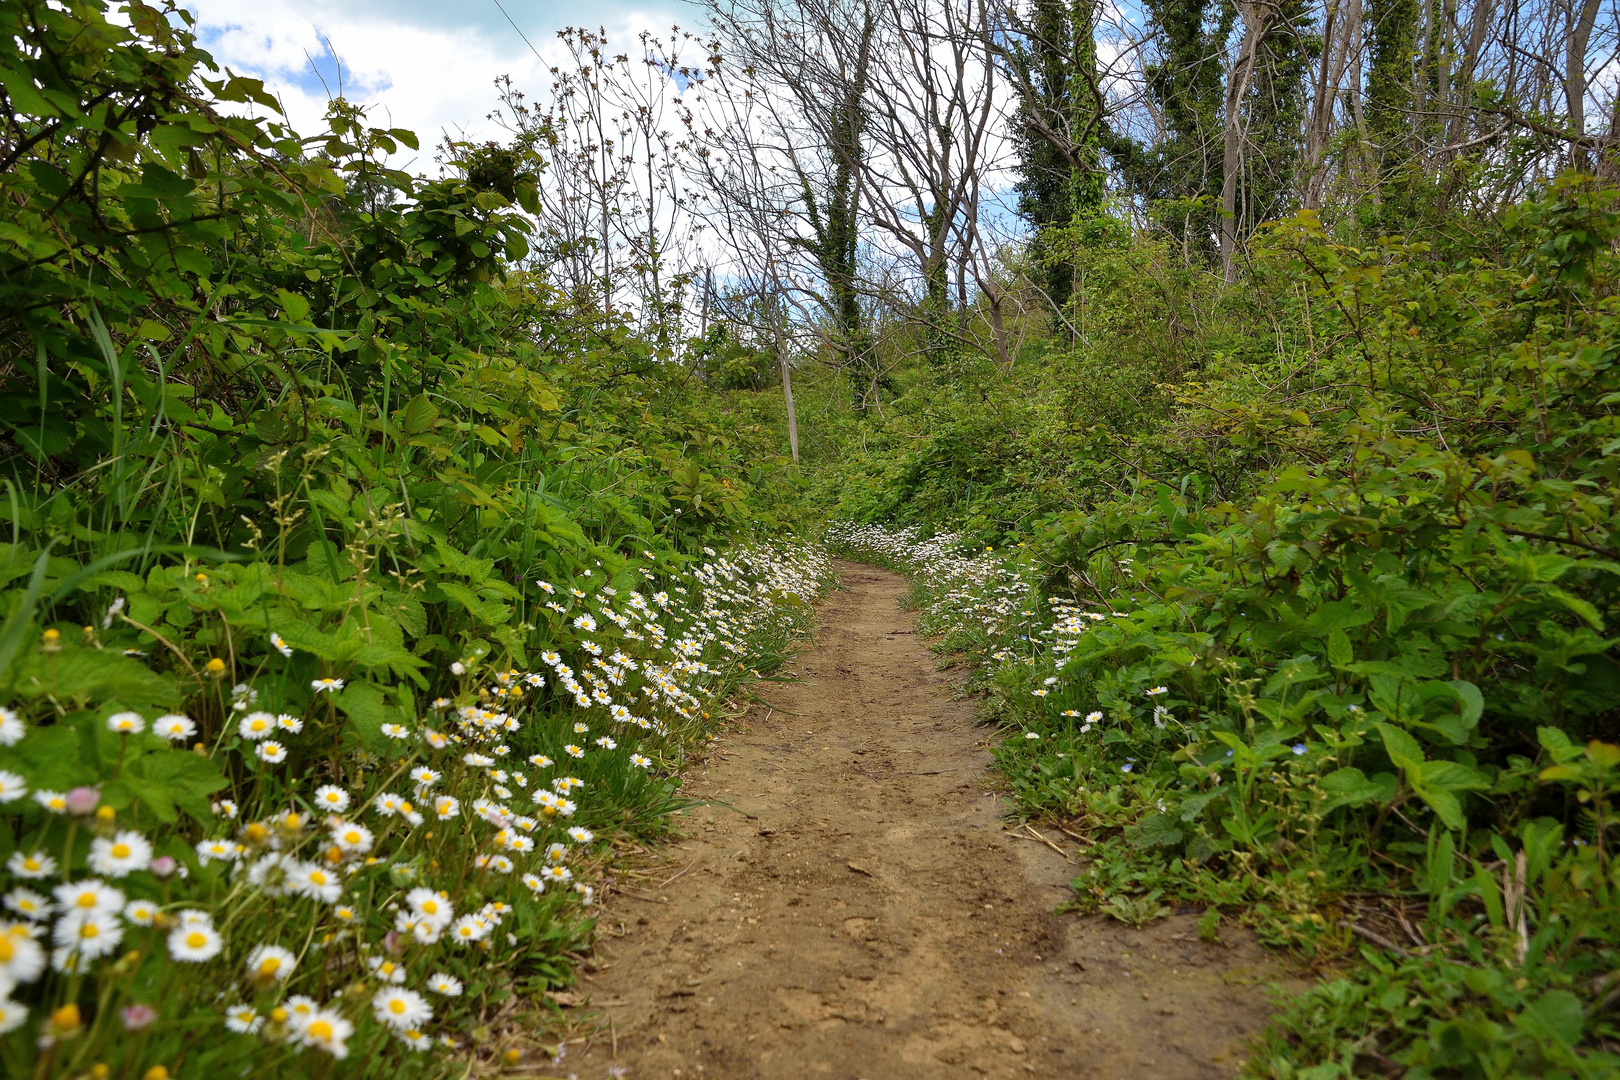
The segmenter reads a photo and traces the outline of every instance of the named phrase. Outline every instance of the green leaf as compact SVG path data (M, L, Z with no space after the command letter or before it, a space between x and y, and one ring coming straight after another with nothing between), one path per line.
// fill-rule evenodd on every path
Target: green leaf
M303 297L284 289L278 288L276 294L287 321L301 326L307 323L310 310L309 301Z
M1514 1020L1514 1026L1533 1037L1558 1044L1570 1050L1581 1041L1584 1028L1583 1012L1579 998L1570 991L1554 989L1548 991L1524 1009Z
M1322 808L1323 814L1345 806L1357 806L1372 802L1386 802L1393 798L1397 785L1395 777L1387 773L1381 773L1371 779L1356 767L1344 767L1322 777L1321 786L1329 796Z
M1461 721L1463 727L1471 730L1476 726L1483 715L1484 707L1484 700L1481 692L1477 686L1471 682L1459 679L1450 681L1448 685L1454 690L1462 706Z
M1176 818L1168 814L1154 813L1145 817L1135 824L1126 828L1124 832L1126 841L1134 847L1146 848L1179 845L1185 837L1180 827Z
M1380 722L1374 725L1381 733L1386 751L1396 765L1403 768L1416 768L1422 764L1424 757L1422 749L1413 737L1405 731L1388 723Z
M390 742L381 732L382 725L387 722L387 714L382 691L371 683L355 681L348 684L345 689L333 698L334 703L349 719L352 727L368 747L380 750Z
M1336 667L1344 667L1354 662L1354 651L1348 635L1339 629L1333 629L1328 636L1327 651L1329 662Z

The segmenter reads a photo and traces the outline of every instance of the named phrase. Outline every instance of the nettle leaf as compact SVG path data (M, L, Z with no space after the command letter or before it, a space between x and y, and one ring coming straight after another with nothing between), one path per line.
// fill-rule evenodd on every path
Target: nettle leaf
M1226 795L1226 789L1217 789L1207 792L1199 793L1182 800L1179 809L1180 820L1191 823L1196 821L1203 813L1210 803Z
M334 704L349 718L351 726L367 747L381 749L387 745L389 739L381 733L381 726L388 721L387 710L381 690L373 684L362 682L351 682L338 694L333 697Z
M1134 847L1145 848L1177 845L1183 841L1184 835L1176 818L1167 814L1155 813L1147 816L1124 830L1126 841Z
M1583 1009L1579 998L1569 990L1555 990L1548 991L1524 1009L1513 1021L1515 1027L1533 1037L1558 1044L1568 1050L1581 1041L1584 1029Z
M24 657L17 665L13 692L29 700L48 694L59 699L83 698L95 702L114 700L139 711L175 709L181 704L182 696L174 682L137 661L114 651L91 648L67 648L55 654L32 653Z

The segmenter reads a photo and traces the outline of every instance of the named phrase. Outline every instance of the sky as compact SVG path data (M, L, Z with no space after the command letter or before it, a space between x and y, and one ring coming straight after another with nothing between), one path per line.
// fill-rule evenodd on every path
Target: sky
M546 67L560 57L556 32L570 25L606 30L610 40L630 42L642 29L667 33L672 25L696 26L702 11L687 0L453 0L185 0L184 5L196 18L199 41L224 68L263 79L301 135L319 132L327 96L341 92L351 101L372 107L369 117L376 126L409 128L418 134L422 150L394 161L411 172L434 172L432 147L447 133L457 138L491 138L500 134L485 118L496 103L495 78L510 74L517 88L537 97L550 85Z

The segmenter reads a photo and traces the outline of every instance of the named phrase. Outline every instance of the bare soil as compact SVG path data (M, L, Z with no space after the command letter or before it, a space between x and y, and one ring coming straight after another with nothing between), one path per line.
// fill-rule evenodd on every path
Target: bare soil
M996 1076L1206 1078L1233 1076L1241 1066L1245 1038L1263 1023L1278 970L1245 932L1224 927L1220 946L1200 942L1189 911L1139 929L1098 918L1054 915L1081 863L1080 846L1049 827L1040 831L1058 850L1006 825L987 747L994 733L974 723L972 702L958 700L899 603L907 588L898 576L865 565L841 563L842 588L820 609L815 640L790 667L799 680L765 690L771 707L757 706L719 740L706 767L690 775L683 792L711 802L690 811L681 826L690 837L605 889L596 957L578 991L598 1026L549 1071L600 1078L614 1065L632 1080L676 1077L883 1080Z

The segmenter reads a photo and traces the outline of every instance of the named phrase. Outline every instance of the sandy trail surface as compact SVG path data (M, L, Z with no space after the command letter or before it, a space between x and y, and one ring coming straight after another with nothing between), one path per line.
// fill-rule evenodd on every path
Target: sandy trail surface
M788 667L798 681L765 688L770 707L758 706L720 738L707 765L690 775L684 793L713 802L692 810L678 823L688 838L606 888L593 972L577 988L596 1030L569 1043L565 1059L546 1071L586 1078L889 1078L1068 1077L1199 1078L1232 1076L1241 1064L1245 1036L1264 1023L1274 970L1251 938L1223 927L1224 945L1203 944L1193 928L1197 912L1182 912L1138 930L1104 919L1053 915L1081 866L1079 845L1051 829L1041 830L1063 853L1007 828L987 749L994 732L973 722L973 703L957 699L899 602L907 588L899 576L858 564L841 563L842 587L820 609L814 641Z

